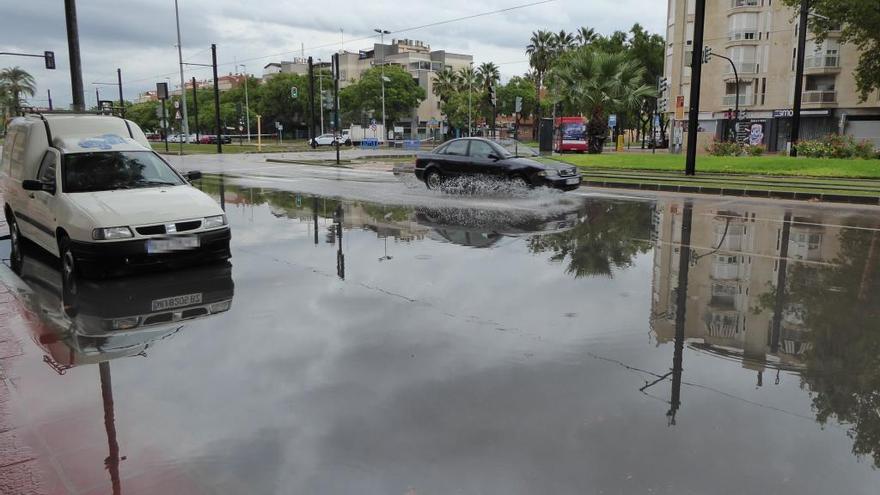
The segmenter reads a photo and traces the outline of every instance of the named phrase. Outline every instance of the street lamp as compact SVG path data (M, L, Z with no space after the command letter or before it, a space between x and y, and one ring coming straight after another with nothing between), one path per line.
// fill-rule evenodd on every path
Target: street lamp
M469 86L468 97L468 136L470 137L472 133L471 105L472 95L473 66L474 62L472 60L469 64L468 82Z
M117 86L118 88L120 104L120 115L123 119L125 116L125 112L123 95L122 86L121 73L121 69L117 68L117 82L113 83L105 82L93 82L90 84L97 86L103 85L110 86ZM96 88L96 105L100 107L100 102L99 97L98 88Z
M246 66L243 64L239 64L235 67L241 67L244 74L245 82L245 100L246 118L247 134L247 138L249 145L251 142L251 132L249 116L249 110L248 87L248 75L246 71Z
M374 31L380 35L380 43L382 47L381 76L381 89L382 111L382 131L387 137L386 124L385 99L385 86L386 78L384 74L385 57L384 34L390 34L390 31L382 29L374 29Z
M320 67L323 67L323 63L321 59L318 59L319 69L318 75L319 81L319 92L320 120L320 134L324 134L324 112L325 110L323 88L323 73Z
M182 129L187 141L189 140L189 133L186 96L184 74L184 64L182 58L182 51L178 5L178 0L174 1L176 23L178 56L179 60L180 83L182 106Z

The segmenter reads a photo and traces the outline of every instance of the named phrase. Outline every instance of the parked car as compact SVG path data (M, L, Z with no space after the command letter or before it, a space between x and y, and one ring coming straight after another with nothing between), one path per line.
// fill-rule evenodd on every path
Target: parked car
M189 265L204 261L229 259L230 232L224 212L212 198L190 185L188 181L202 177L197 171L182 175L151 150L144 134L134 122L108 116L60 115L32 115L15 119L9 124L0 170L0 184L5 200L4 210L12 241L11 264L15 270L21 263L21 244L25 238L60 258L65 277L110 275L133 267L160 265Z
M582 178L575 166L559 163L544 163L528 158L517 156L495 142L481 138L462 138L449 141L427 153L419 154L416 159L415 168L415 176L424 182L429 189L439 189L447 179L464 176L484 177L508 180L515 185L523 187L545 186L566 190L579 188Z
M217 135L200 135L198 142L201 144L217 144ZM222 144L227 144L231 143L231 137L224 135L222 138Z
M338 135L330 133L326 133L318 136L312 139L309 143L313 148L321 146L335 146L338 141L340 144L350 144L350 138L347 143L344 135Z

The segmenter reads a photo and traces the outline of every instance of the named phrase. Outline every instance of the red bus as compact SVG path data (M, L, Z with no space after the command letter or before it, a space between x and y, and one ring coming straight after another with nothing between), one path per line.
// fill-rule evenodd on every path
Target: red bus
M558 117L555 122L556 132L554 151L561 153L564 152L584 152L587 150L586 131L586 120L582 117Z

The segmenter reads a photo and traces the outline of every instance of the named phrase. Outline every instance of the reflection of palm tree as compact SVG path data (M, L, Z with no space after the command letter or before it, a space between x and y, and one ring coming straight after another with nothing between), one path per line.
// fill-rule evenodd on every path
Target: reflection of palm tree
M23 95L32 96L36 93L36 84L34 78L26 71L16 66L17 67L7 68L0 71L0 86L5 94L5 101L1 103L8 107L13 115L19 114L21 108L21 99Z
M595 203L588 206L587 219L569 231L549 235L532 237L529 241L529 248L534 253L549 252L553 253L550 260L560 262L568 258L567 273L572 274L576 277L593 276L612 276L612 269L630 267L634 255L648 251L651 246L649 239L652 226L650 206L640 204L619 204Z

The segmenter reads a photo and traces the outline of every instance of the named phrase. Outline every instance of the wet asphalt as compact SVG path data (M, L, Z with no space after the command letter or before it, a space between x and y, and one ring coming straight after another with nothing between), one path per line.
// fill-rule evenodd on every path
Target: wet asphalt
M586 189L566 194L549 191L429 193L411 179L356 171L290 167L208 176L197 184L225 207L233 233L232 263L100 281L82 281L75 295L64 294L54 261L30 249L21 277L12 282L22 306L33 313L16 327L28 340L11 371L30 426L58 485L74 493L169 493L356 493L360 494L709 493L877 493L880 456L878 397L880 393L880 242L878 210L787 202L753 202L710 197L621 197ZM135 316L138 327L117 332L108 326Z

